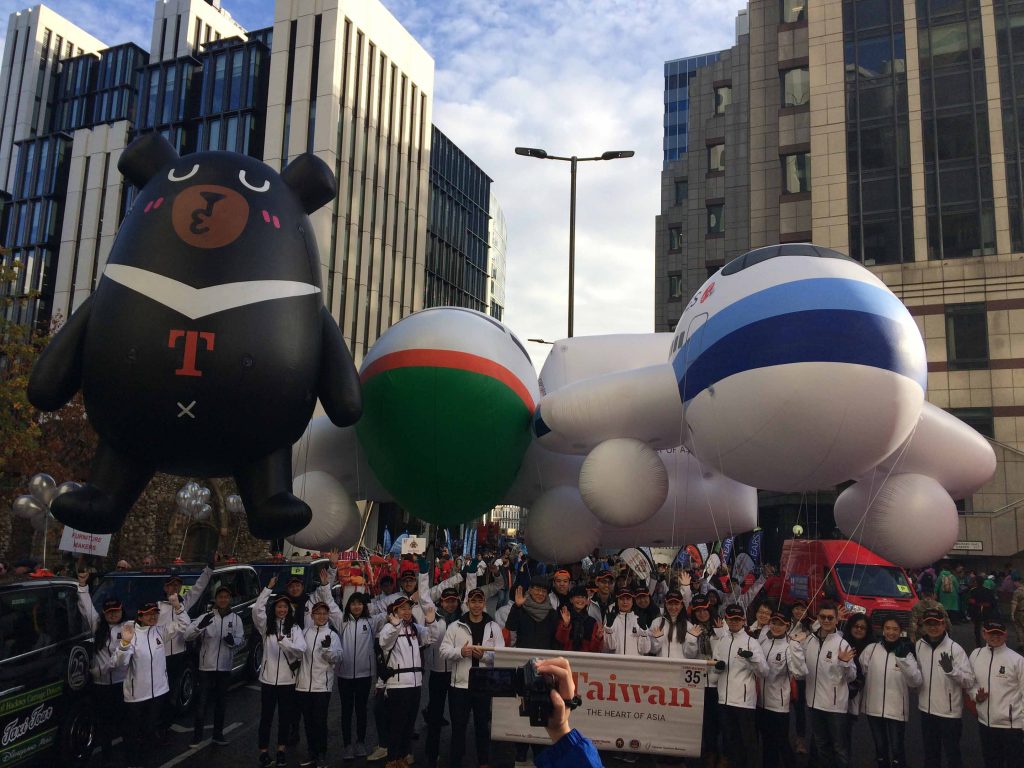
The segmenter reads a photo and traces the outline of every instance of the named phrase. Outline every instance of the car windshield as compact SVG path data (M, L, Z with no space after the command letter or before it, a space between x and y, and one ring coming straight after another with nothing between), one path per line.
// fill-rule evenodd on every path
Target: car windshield
M904 599L913 598L913 593L905 575L901 569L891 566L836 564L835 571L845 592L851 595Z
M275 589L275 593L283 593L287 581L293 576L298 576L304 579L306 592L313 592L319 585L319 573L322 568L327 568L329 572L334 572L329 560L322 560L311 563L252 563L259 577L260 586L264 588L273 576L277 576L278 580Z
M134 617L141 606L148 602L156 602L166 599L163 586L167 576L166 572L158 574L110 574L103 578L92 597L94 605L101 611L104 602L109 599L118 599L124 604L124 617ZM180 594L184 595L196 581L198 575L180 575L183 585Z

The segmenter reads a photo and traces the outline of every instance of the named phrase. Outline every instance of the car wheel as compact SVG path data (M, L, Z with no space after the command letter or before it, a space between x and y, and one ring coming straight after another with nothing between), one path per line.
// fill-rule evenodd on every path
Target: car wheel
M183 669L179 679L175 694L175 703L178 713L183 713L189 711L195 703L197 691L197 675L195 667L191 664L187 664Z
M91 759L95 743L95 737L93 707L88 699L80 699L71 703L65 715L60 734L60 745L61 761L73 768L84 768Z
M249 647L249 651L246 664L246 675L249 680L254 680L258 679L263 655L263 644L259 635L254 633L250 638Z

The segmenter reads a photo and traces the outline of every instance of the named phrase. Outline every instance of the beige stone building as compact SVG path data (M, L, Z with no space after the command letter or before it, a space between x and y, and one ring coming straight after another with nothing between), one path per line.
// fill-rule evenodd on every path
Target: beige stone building
M1024 3L1014 0L968 0L954 5L931 0L752 0L737 26L736 44L689 79L686 153L666 152L661 211L656 224L656 330L671 330L694 290L726 261L751 248L780 242L809 241L848 253L873 270L906 303L925 336L929 365L928 397L992 439L1000 462L994 480L964 504L959 549L965 554L1007 558L1024 550L1024 161ZM669 105L680 102L666 80L666 137L669 133ZM774 498L779 511L807 501ZM793 515L781 515L780 528Z

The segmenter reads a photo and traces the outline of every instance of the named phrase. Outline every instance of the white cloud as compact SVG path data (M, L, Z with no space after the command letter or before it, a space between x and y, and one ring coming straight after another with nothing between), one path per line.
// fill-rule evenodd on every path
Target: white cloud
M653 327L654 217L659 213L664 61L732 46L736 12L746 4L739 0L515 0L425 2L419 0L384 0L385 4L436 59L433 121L494 180L494 189L508 222L509 271L505 320L520 337L562 338L566 331L567 304L569 163L541 161L514 155L515 145L542 147L552 154L595 155L610 149L635 149L634 159L579 164L577 196L575 323L576 334L650 331ZM535 357L545 355L546 349L533 344Z

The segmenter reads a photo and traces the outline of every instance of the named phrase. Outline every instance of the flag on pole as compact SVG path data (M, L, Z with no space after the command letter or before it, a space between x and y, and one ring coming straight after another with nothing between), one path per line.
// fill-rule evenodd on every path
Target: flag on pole
M734 537L729 537L722 543L721 554L721 559L724 564L729 565L731 558L734 545Z
M757 529L751 536L747 549L750 556L756 565L761 566L761 553L764 533L763 529Z
M392 536L390 530L386 525L383 538L383 550L385 554L389 552L391 548L392 544Z
M445 541L445 545L450 554L452 551L452 539L450 529L446 528L444 530Z

